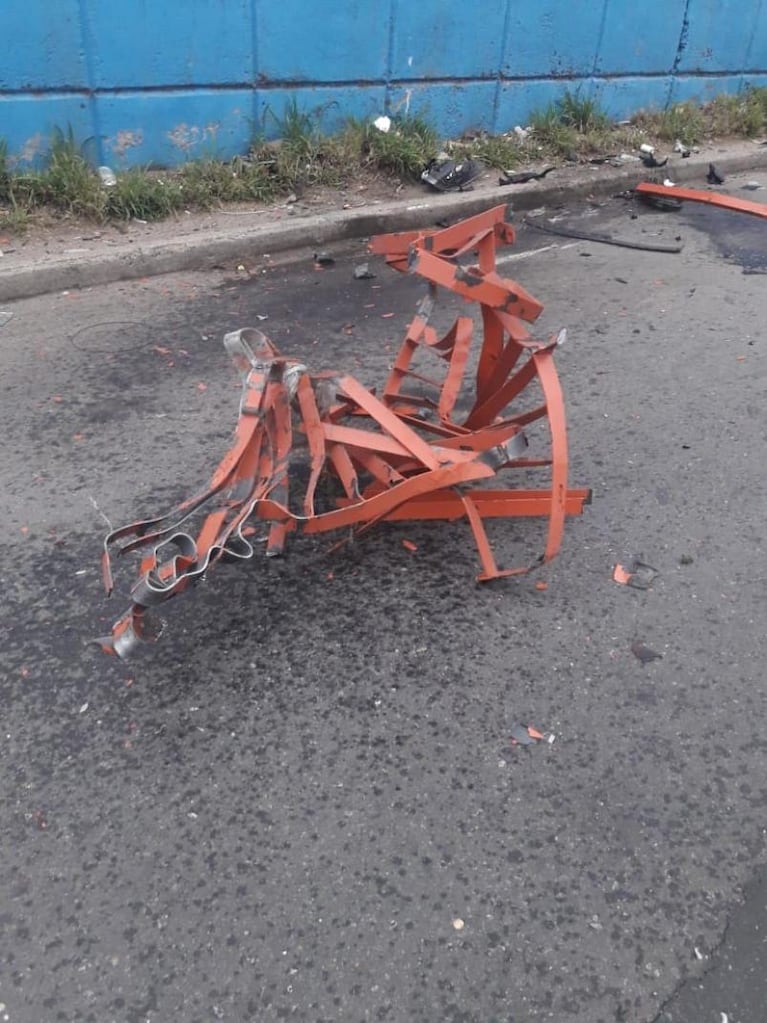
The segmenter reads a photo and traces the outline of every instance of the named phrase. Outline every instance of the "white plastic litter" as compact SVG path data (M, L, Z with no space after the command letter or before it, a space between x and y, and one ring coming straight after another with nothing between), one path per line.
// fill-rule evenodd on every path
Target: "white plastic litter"
M117 181L116 175L110 167L103 165L98 167L98 174L101 182L104 187L113 187L116 185Z
M385 115L382 115L375 119L373 123L376 128L384 133L388 133L391 128L391 118Z

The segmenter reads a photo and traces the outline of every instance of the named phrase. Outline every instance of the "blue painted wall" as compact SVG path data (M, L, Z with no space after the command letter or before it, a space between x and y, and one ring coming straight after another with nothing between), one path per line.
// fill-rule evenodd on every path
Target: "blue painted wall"
M323 127L332 131L349 115L365 117L408 110L425 114L446 137L472 128L503 131L526 121L531 111L557 98L566 86L594 96L618 119L640 108L741 90L748 84L767 85L767 0L470 0L464 3L416 0L0 0L0 132L20 165L43 155L53 126L71 129L93 160L119 167L150 163L169 165L204 155L229 157L245 150L253 135L275 136L286 102L295 96L301 108L320 111Z

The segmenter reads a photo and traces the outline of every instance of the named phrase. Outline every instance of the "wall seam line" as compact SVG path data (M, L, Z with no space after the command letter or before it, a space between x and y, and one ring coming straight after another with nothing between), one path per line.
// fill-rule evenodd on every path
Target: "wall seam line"
M96 87L94 35L92 33L85 0L78 0L78 12L82 45L88 85L87 93L91 125L96 150L97 162L100 165L105 163L104 141L101 129L101 122L97 99L99 92Z
M753 17L753 25L751 34L744 58L744 65L747 67L751 58L753 48L756 37L758 24L762 9L762 0L757 0L756 7ZM745 76L745 71L741 76L741 80L739 86L739 91L743 91Z
M391 114L392 98L392 91L391 86L394 55L394 38L397 13L397 0L390 0L389 7L387 50L386 64L384 78L384 84L385 88L384 97L384 108L387 114Z
M494 96L492 115L491 130L494 134L498 132L498 119L503 78L503 62L509 33L509 29L511 14L511 0L506 0L500 48L498 60L498 66Z
M683 54L686 46L689 33L689 14L690 0L685 0L684 5L682 21L677 49L670 73L669 86L666 103L666 109L670 105L673 95L675 82Z
M257 8L258 0L250 0L251 22L251 43L252 53L251 57L252 93L251 112L254 137L261 133L261 121L258 106L258 89L260 73L259 66L258 25L258 13Z

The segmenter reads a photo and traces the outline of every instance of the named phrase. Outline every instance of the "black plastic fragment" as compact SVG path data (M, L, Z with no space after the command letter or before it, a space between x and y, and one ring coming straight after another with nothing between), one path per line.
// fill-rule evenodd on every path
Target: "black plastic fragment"
M631 643L631 650L635 657L644 665L650 663L655 660L662 659L663 655L654 650L638 640Z

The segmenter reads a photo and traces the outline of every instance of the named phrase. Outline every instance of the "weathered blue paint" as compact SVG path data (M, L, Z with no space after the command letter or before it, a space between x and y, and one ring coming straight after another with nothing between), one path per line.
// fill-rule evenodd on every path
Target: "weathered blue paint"
M94 87L98 90L133 88L208 86L250 83L253 68L251 16L251 0L111 0L83 0L84 14L89 26L93 48ZM46 0L51 8L57 6L60 0ZM284 1L274 6L283 8Z
M392 80L467 79L496 79L498 72L504 37L505 3L480 3L452 4L449 13L437 3L420 3L404 2L397 4L395 28L392 38L391 75Z
M193 92L185 90L164 90L151 95L151 123L147 123L146 113L148 102L145 93L133 91L97 95L97 104L102 146L101 161L120 170L130 166L154 164L167 167L192 158L227 158L246 151L254 133L254 93L248 89L219 91L208 89L198 89Z
M573 0L528 0L510 4L510 15L504 49L502 74L510 78L523 79L549 79L555 77L586 79L593 73L596 55L600 40L605 0L594 0L577 3ZM631 0L620 5L629 8Z
M41 158L53 127L70 127L91 158L120 167L141 164L173 165L193 156L214 155L225 158L243 151L254 136L277 137L287 103L295 98L301 110L316 111L326 131L339 127L347 116L368 118L384 112L422 113L446 136L472 129L506 131L558 97L566 86L596 99L615 117L626 117L637 110L767 84L767 0L588 0L482 0L450 5L441 0L123 0L118 5L93 0L0 0L0 132L20 165Z
M51 90L68 88L85 90L88 84L81 25L79 0L55 0L55 5L49 0L4 0L0 5L0 101L5 91L30 91L38 89ZM0 111L0 121L5 119Z
M389 41L389 3L384 0L320 0L262 0L255 5L258 57L257 84L292 82L317 83L352 83L359 82L382 83L386 78Z

